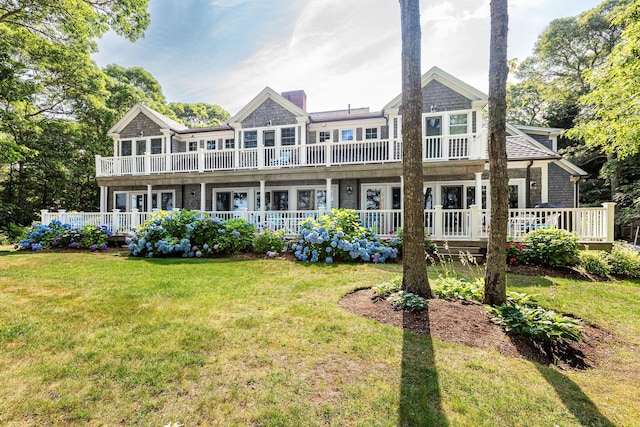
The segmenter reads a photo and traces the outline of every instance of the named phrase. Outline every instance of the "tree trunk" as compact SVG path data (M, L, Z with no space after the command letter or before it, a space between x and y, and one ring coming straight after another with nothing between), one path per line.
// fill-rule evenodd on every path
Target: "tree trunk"
M403 281L402 286L404 290L429 298L434 297L428 281L425 258L424 231L422 145L421 137L422 105L421 73L420 69L421 57L421 40L419 0L400 0L402 36L402 121L404 196L403 206L404 210L403 231Z
M491 32L490 55L489 84L489 119L488 130L489 134L488 151L490 170L491 210L491 229L488 245L488 252L485 277L485 291L484 304L497 305L506 303L506 251L509 201L506 143L506 82L508 73L507 56L508 10L507 0L491 0Z

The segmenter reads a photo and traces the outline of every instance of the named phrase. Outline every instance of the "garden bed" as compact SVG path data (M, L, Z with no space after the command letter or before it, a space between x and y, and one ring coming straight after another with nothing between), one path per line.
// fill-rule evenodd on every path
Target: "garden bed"
M410 331L431 336L440 340L495 350L507 356L520 357L546 365L555 365L563 369L584 369L597 367L610 353L609 343L617 341L613 334L594 325L583 325L581 342L564 341L552 344L540 343L530 339L506 334L501 326L491 321L490 315L481 303L452 301L437 298L429 300L428 310L417 312L395 310L387 300L375 299L372 289L361 289L346 295L339 303L342 307L356 314Z

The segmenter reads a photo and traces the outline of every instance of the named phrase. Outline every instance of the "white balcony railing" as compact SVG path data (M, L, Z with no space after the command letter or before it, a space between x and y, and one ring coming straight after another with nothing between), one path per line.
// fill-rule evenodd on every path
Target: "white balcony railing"
M606 203L599 208L527 209L510 209L509 214L508 236L514 240L519 240L528 232L545 227L553 227L570 231L576 234L580 242L613 242L614 203ZM434 209L424 210L425 231L435 240L455 240L478 241L488 238L491 226L489 211L473 206L469 209L444 209L438 205ZM41 223L48 224L55 219L79 229L86 225L105 225L116 235L126 235L132 229L151 217L152 212L121 212L117 210L102 213L88 212L74 212L41 210ZM207 216L218 217L222 219L242 218L255 225L257 229L284 230L287 237L299 234L301 221L310 217L316 218L328 212L324 210L308 211L254 211L240 210L228 212L199 212L202 217ZM398 229L402 227L403 217L401 210L361 210L357 212L363 225L382 237L392 237Z
M203 150L188 152L111 157L96 156L96 175L100 177L175 173L208 172L212 171L286 168L290 167L346 165L353 164L376 164L402 161L402 139L389 139L387 140L371 140L272 147L225 150ZM455 159L479 159L482 152L482 137L476 134L427 137L423 138L423 161L443 161Z

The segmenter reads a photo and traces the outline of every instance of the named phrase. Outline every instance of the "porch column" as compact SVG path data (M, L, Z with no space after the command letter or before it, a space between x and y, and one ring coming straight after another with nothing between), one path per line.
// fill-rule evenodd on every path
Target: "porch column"
M332 208L331 195L331 186L332 178L326 178L326 204L327 210L331 210Z
M605 241L608 243L613 243L615 239L615 209L616 203L609 202L601 204L605 210L605 221L604 228L605 226L606 237Z
M206 210L206 182L205 184L204 182L200 184L200 208L201 212L205 212Z
M266 196L265 192L266 182L265 180L261 180L260 183L260 211L264 212L265 210L266 212Z
M152 208L152 185L150 184L148 185L147 186L147 201L146 212L151 212Z
M475 172L475 202L474 204L478 206L481 210L482 208L482 174L481 172L477 172L476 174Z
M107 187L103 186L100 186L100 211L101 213L106 212L107 200Z
M549 163L544 163L546 164L541 165L541 180L540 184L541 190L541 203L545 203L549 202L549 174L548 176L549 168ZM529 189L526 190L529 191Z

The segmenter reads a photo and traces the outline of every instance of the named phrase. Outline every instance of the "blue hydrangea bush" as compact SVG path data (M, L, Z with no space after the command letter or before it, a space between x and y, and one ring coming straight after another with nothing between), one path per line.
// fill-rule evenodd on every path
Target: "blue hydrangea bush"
M216 217L210 217L200 218L198 213L185 210L170 212L160 211L142 225L132 230L127 239L128 247L131 255L141 257L168 256L179 256L187 258L229 253L239 253L248 251L252 246L255 227L246 221L241 219L222 220Z
M58 220L53 220L48 225L36 223L26 230L22 239L13 248L20 250L28 250L37 251L45 249L89 249L93 251L99 250L107 248L107 239L113 235L106 225L99 226L87 225L79 229L72 229L70 224L64 224Z
M393 245L392 240L388 243L378 240L375 234L362 225L357 214L354 210L338 209L333 209L330 213L322 216L317 219L309 218L301 222L301 229L296 242L291 246L296 258L301 261L332 263L336 261L359 261L381 263L397 257L398 251Z

